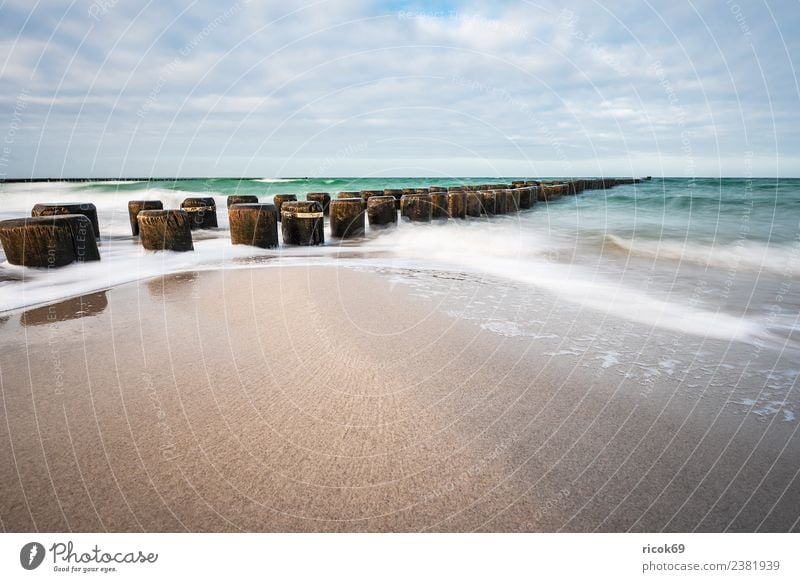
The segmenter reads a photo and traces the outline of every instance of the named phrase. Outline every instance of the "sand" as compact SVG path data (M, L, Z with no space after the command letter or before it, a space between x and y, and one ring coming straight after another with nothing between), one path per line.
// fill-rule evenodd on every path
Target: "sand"
M680 387L654 385L647 392L602 374L600 367L574 367L543 354L542 345L528 337L502 337L471 322L449 317L443 305L421 301L406 287L373 273L326 267L285 267L188 273L127 285L49 306L5 314L0 321L0 527L8 531L800 531L800 457L795 424L736 417Z

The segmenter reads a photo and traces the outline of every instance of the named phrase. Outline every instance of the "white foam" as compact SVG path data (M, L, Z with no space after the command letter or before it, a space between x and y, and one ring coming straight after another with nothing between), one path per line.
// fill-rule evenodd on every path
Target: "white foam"
M619 358L618 360L619 352L604 352L602 356L598 356L594 359L598 359L602 360L601 368L607 368L619 364Z
M605 280L593 270L582 266L547 261L552 242L546 233L538 234L526 229L523 222L509 218L492 223L450 223L445 226L423 226L402 229L373 243L398 258L412 258L422 261L448 264L458 270L489 275L519 282L554 293L561 299L598 312L637 322L653 328L661 328L703 337L748 342L774 338L762 324L752 320L690 305L679 297L672 301L652 297L631 287Z
M508 337L518 337L526 335L519 327L516 323L504 321L491 321L481 324L481 328L501 336Z
M665 260L683 261L734 271L740 268L758 272L765 271L789 277L800 275L800 251L791 245L766 244L744 240L731 243L709 245L689 240L682 241L630 239L608 234L605 241L631 254Z

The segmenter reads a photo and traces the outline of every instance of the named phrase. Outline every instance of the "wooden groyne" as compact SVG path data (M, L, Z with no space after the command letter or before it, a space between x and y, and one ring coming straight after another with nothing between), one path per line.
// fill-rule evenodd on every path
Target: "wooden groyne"
M479 184L338 192L335 198L324 192L307 193L305 201L298 201L296 194L275 194L272 204L261 204L256 196L230 195L227 200L231 242L265 248L278 247L278 227L282 230L283 245L323 245L326 224L333 239L351 239L365 236L367 219L374 230L393 228L400 222L430 223L434 221L463 220L521 212L590 190L605 190L620 185L638 184L639 178L583 178L558 180L518 180L511 183ZM11 264L38 267L58 267L74 262L100 260L95 239L99 237L96 209L92 203L45 203L36 205L32 211L33 217L0 221L0 236L7 259ZM193 251L192 229L217 229L216 202L212 197L185 198L180 209L164 209L160 201L131 200L128 205L132 236L138 236L143 247L149 250Z

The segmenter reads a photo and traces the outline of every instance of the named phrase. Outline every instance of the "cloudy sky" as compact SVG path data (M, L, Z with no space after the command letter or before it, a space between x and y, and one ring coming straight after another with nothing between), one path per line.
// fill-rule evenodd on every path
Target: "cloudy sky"
M800 176L800 86L794 65L800 56L799 1L614 1L428 2L324 0L293 3L253 0L234 3L125 0L74 1L0 0L0 177L237 176L552 176L557 175Z

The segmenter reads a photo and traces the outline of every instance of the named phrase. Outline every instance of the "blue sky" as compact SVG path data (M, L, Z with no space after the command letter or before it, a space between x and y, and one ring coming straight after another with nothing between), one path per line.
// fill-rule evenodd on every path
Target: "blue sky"
M685 2L407 2L319 1L293 4L242 0L232 3L113 0L75 1L0 0L0 177L163 176L208 176L547 175L800 176L800 86L794 63L800 53L800 2L689 1Z

